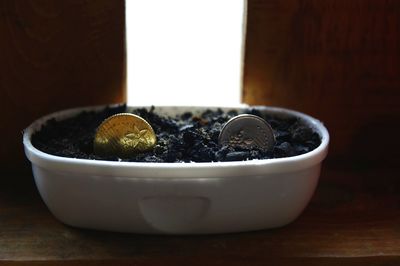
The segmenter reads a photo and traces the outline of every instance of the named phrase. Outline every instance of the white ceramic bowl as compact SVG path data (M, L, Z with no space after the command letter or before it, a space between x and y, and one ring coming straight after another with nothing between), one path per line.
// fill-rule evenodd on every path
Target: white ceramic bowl
M66 158L47 154L35 148L31 142L31 137L49 118L63 119L74 115L84 110L96 110L104 107L89 107L68 110L51 114L36 121L25 130L23 140L26 155L31 162L35 181L40 194L50 210L59 220L68 225L85 228L124 232L160 234L201 234L233 232L256 230L283 226L295 220L305 208L314 192L320 173L321 163L327 154L329 134L320 121L301 113L281 108L257 107L260 111L285 116L295 116L300 118L317 132L321 138L321 144L311 152L294 157L233 162L195 163L157 163L119 162ZM203 111L209 107L156 107L156 113L172 115L189 111L194 113ZM229 111L233 108L221 108Z

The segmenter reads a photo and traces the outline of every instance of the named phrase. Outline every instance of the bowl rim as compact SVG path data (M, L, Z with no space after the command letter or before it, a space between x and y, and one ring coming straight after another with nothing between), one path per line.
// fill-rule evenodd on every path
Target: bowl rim
M46 115L36 120L27 127L23 132L23 143L26 156L32 164L47 169L66 172L92 174L100 176L106 175L126 177L137 177L145 176L162 178L169 177L213 177L226 176L228 172L230 176L236 176L243 175L243 171L247 171L251 175L257 175L269 173L275 173L299 171L318 164L327 156L329 140L330 138L328 131L322 122L306 114L286 108L265 106L258 105L250 106L245 105L231 106L156 106L156 110L176 108L184 110L195 110L216 109L229 110L236 109L253 108L270 112L277 114L292 115L300 118L313 128L321 137L321 144L313 150L304 154L289 157L266 159L259 159L243 161L215 162L168 163L150 162L129 162L83 159L58 156L46 153L34 147L31 141L31 137L33 133L40 129L43 124L50 119L55 118L63 119L74 115L82 111L97 111L103 108L120 106L125 104L114 104L112 105L105 105L89 106L66 109ZM151 108L151 106L130 106L127 108Z

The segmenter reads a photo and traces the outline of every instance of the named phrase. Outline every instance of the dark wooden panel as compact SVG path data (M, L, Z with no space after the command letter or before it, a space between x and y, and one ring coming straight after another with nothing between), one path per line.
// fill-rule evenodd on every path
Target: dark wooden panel
M85 1L68 1L34 0L30 1L18 0L14 1L0 0L0 109L2 113L0 117L2 143L0 147L0 159L3 165L13 170L27 164L23 162L21 131L36 118L53 111L70 107L117 102L125 101L125 24L124 1L93 0Z
M281 106L299 110L310 114L325 122L332 136L330 155L348 160L358 160L370 163L384 162L396 164L400 157L400 146L397 140L400 133L400 127L395 126L400 116L400 1L380 0L283 0L249 0L247 42L244 83L244 100L248 103Z

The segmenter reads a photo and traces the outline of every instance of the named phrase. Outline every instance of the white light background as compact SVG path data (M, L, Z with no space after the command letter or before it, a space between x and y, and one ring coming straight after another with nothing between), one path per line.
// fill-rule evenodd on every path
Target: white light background
M241 102L243 49L245 13L245 0L126 0L127 42L127 69L128 105L206 105L222 106L237 105Z

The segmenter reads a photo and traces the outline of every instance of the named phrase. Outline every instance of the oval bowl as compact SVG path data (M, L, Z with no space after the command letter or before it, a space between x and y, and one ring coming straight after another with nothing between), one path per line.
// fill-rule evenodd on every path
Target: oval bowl
M310 200L318 182L322 162L328 153L329 133L321 122L303 113L277 107L251 106L261 111L280 116L295 116L314 129L321 138L321 143L317 148L307 153L292 157L231 162L187 163L158 163L120 162L59 157L39 151L31 143L31 135L37 131L51 118L61 120L75 115L82 111L100 110L106 106L98 106L71 109L51 114L35 121L24 131L23 140L26 155L32 165L33 174L39 193L54 216L65 224L77 227L111 231L152 234L207 234L248 231L279 227L283 226L295 220L305 208ZM173 116L187 111L198 113L216 107L178 107L166 106L154 108L156 113ZM225 111L234 109L240 112L244 107L223 107Z

